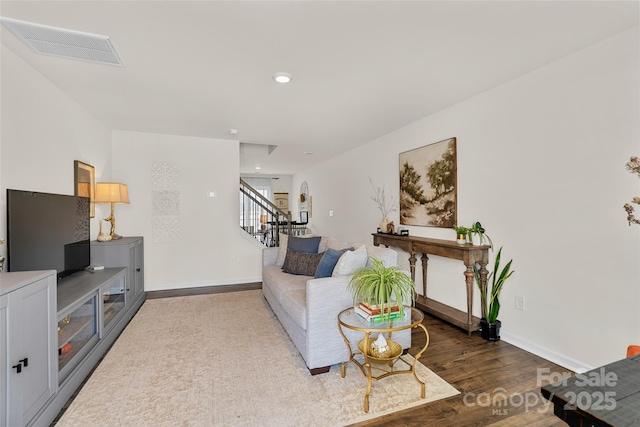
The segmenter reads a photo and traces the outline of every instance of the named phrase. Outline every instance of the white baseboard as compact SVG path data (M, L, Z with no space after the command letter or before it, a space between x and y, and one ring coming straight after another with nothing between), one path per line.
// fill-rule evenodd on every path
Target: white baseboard
M530 342L517 336L512 335L502 330L500 334L502 340L554 363L572 371L578 373L583 373L596 368L582 362L558 353Z

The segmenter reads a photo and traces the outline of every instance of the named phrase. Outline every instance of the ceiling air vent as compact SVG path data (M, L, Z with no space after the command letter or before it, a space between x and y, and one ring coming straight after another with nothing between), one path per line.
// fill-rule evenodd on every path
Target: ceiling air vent
M108 36L99 35L58 28L2 17L1 21L10 31L37 53L91 61L116 65L123 65L123 64L110 41Z

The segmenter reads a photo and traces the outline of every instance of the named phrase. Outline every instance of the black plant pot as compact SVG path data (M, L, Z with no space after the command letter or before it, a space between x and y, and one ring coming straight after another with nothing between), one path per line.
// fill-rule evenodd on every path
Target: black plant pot
M491 341L496 341L500 340L500 335L501 321L497 320L493 323L489 323L483 318L480 322L481 332L481 336L485 339Z

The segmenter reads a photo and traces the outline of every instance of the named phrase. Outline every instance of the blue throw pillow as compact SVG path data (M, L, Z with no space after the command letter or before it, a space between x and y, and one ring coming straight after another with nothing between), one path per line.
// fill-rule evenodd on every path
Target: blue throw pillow
M319 236L304 238L292 236L289 236L287 246L288 248L298 252L312 253L317 254L320 241L321 237Z
M349 248L340 250L337 250L329 248L324 253L317 267L314 278L318 278L331 277L334 269L338 261L343 254L348 250L353 250L353 248Z

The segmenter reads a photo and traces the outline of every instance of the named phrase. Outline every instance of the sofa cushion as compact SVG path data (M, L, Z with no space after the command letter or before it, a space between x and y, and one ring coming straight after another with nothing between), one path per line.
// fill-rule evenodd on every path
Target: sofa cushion
M286 253L288 241L288 235L281 233L279 233L279 240L278 255L276 261L276 265L280 267L282 267L284 263L286 257Z
M303 252L317 254L321 236L306 237L302 237L290 236L288 239L288 248L299 252Z
M281 304L284 309L298 326L304 330L307 328L306 317L306 288L301 289L293 289L283 292L281 298Z
M276 266L283 267L286 256L286 252L288 247L289 237L287 234L279 233L279 242L278 255L276 261ZM292 239L306 239L314 237L318 238L318 243L316 248L315 253L323 251L318 250L320 244L321 238L318 236L314 236L311 234L298 237L292 236ZM299 250L294 247L295 250Z
M306 329L306 293L307 281L313 277L285 273L282 268L275 265L268 265L263 267L263 292L271 294L275 300L303 331Z
M362 245L352 251L346 251L339 259L333 271L332 276L345 276L354 274L359 269L366 266L368 258L367 252L365 246Z
M296 275L314 276L318 265L324 254L302 252L289 248L288 247L286 257L283 266L283 272Z
M337 250L328 248L324 253L319 263L315 273L315 278L331 277L334 269L339 259L348 249ZM351 247L350 250L354 250Z
M397 253L391 249L385 247L379 246L367 245L365 246L369 258L366 265L370 267L374 265L370 258L374 258L382 262L385 267L389 267L397 264Z
M336 249L334 250L339 250L351 248L358 246L351 243L342 242L337 239L331 237L327 239L327 248Z

